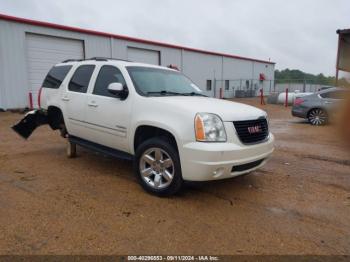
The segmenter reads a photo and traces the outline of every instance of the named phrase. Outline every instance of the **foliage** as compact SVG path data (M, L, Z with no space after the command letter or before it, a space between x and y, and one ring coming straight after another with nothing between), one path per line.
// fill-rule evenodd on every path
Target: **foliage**
M291 70L287 68L287 69L279 71L280 70L275 70L275 77L276 83L297 82L302 82L318 84L325 85L331 85L329 86L335 85L335 77L331 76L328 77L322 74L315 75L303 72L304 71L293 69Z

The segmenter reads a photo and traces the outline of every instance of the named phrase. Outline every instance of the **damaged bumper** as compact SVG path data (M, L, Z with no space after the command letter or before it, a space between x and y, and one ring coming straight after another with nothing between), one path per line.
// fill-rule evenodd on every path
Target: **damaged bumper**
M13 126L12 127L13 130L18 134L25 139L29 138L30 136L36 128L42 125L47 124L48 124L48 119L46 111L42 110L34 110L29 112L28 112L22 120Z

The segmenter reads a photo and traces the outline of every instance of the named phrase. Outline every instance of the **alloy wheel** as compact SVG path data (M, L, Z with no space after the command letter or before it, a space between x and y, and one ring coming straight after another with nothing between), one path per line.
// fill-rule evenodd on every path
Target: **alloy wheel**
M314 109L309 113L309 117L308 118L311 124L314 125L324 125L327 121L327 115L324 110L320 109Z
M168 187L171 183L174 177L175 171L174 163L173 161L167 152L160 148L154 148L150 148L143 153L140 159L139 166L139 170L142 178L147 184L149 186L156 189L162 189Z

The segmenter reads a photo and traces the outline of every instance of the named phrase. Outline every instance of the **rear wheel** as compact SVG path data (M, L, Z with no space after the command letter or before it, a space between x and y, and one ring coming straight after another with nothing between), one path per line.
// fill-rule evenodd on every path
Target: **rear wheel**
M328 121L328 116L326 112L324 110L320 109L313 109L309 112L308 116L308 120L310 123L310 124L318 126L323 125L325 125Z
M180 161L177 150L166 139L152 138L142 143L136 150L136 156L134 164L134 169L135 173L138 178L140 183L145 190L153 194L160 196L167 196L175 194L181 189L183 182L182 178Z

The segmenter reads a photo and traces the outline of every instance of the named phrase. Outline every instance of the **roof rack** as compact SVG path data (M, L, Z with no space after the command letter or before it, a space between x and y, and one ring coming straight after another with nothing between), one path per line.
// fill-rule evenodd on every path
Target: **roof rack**
M78 62L83 60L81 59L68 59L61 62L62 63L74 62Z
M132 62L132 61L124 59L115 58L101 57L91 57L93 58L85 59L86 60L90 60L103 61L114 60L119 61Z
M93 58L81 59L69 59L62 61L62 63L75 62L85 61L89 60L102 61L114 60L118 61L133 62L129 60L115 58L101 57L91 57Z
M90 58L84 60L88 60L103 61L107 61L111 58L103 57L94 57Z

